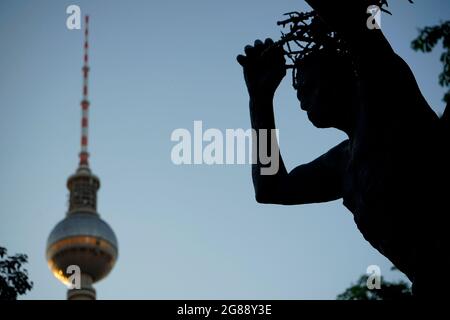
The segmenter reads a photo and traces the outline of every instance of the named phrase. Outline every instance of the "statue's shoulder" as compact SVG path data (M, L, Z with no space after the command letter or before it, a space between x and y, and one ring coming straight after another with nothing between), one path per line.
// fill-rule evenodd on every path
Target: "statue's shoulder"
M332 168L341 172L347 165L350 155L350 144L348 139L343 141L329 150L329 151L322 155L321 159L323 164L324 164L331 169Z
M350 151L350 144L349 139L346 139L331 149L326 153L333 157L343 157L348 156L348 154Z

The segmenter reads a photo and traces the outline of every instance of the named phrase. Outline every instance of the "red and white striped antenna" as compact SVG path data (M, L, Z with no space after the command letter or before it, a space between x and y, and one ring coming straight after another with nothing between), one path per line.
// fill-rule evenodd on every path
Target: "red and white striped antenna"
M79 155L80 160L79 165L82 166L88 166L88 159L89 155L88 150L88 124L89 106L90 104L88 98L88 76L89 72L88 59L88 47L89 49L88 40L88 29L89 17L87 14L85 17L85 29L84 34L85 38L84 45L84 64L82 69L83 73L83 98L81 102L82 115L81 120L81 151Z

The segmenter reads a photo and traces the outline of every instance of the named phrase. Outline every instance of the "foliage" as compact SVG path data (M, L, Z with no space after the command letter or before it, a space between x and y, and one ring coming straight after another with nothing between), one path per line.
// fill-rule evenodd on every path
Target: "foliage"
M23 269L23 265L28 262L28 257L24 254L17 254L13 256L7 256L7 250L0 246L0 300L17 300L18 295L22 295L33 288L33 282L29 281L27 269Z
M337 296L337 300L404 300L412 298L412 294L411 287L407 283L403 281L391 282L386 281L382 276L381 279L381 289L374 289L370 290L367 285L368 275L362 275L358 280L356 284L353 284L342 293Z
M412 48L416 51L427 52L431 52L435 47L441 39L444 51L441 55L440 60L443 65L443 70L439 77L439 84L443 87L450 87L450 21L446 21L439 25L433 26L429 26L419 30L419 34L417 38L413 40L411 44ZM450 88L445 95L443 99L446 103L450 103Z

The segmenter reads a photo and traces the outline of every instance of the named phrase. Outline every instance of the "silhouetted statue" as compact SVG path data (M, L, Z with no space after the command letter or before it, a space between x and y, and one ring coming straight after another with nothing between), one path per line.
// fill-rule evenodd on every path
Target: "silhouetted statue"
M276 175L260 175L261 162L253 165L253 178L256 200L260 203L291 205L325 202L342 198L344 205L352 212L357 226L367 241L406 274L413 283L413 291L416 296L429 298L448 295L446 275L449 269L448 197L448 159L445 152L448 135L448 109L441 120L431 109L421 94L410 68L392 49L380 30L369 30L366 26L365 1L355 1L345 7L338 1L309 0L308 2L325 22L341 34L348 44L351 52L350 60L325 50L306 56L298 67L297 90L302 109L306 111L310 121L318 128L334 127L345 132L349 138L311 162L287 172L280 155L280 167ZM250 98L251 125L255 129L274 129L273 96L286 72L283 48L274 46L272 40L268 39L264 43L259 40L245 48L245 54L237 57L242 66ZM277 143L269 135L269 143Z

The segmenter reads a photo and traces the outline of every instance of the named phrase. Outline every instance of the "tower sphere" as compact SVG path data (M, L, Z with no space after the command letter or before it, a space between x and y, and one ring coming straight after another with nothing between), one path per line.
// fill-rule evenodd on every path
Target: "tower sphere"
M63 282L68 283L66 271L70 265L77 265L80 269L82 273L90 276L93 282L97 282L106 276L112 269L118 256L118 246L116 237L110 226L96 214L88 213L78 212L75 214L71 214L57 224L50 234L47 243L47 260L50 268L55 276Z

